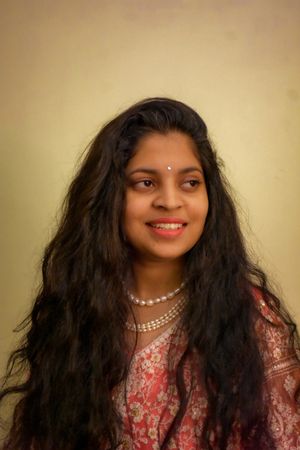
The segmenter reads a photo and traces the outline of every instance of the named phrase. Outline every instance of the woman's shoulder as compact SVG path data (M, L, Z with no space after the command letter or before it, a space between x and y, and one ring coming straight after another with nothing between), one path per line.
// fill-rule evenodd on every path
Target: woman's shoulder
M258 320L263 322L266 326L269 324L278 327L284 327L285 323L281 317L278 307L275 302L271 297L266 298L263 294L262 290L256 287L255 286L252 290L255 308L259 312L258 316Z
M258 344L265 364L266 376L274 374L278 372L289 370L296 365L299 369L299 361L296 354L292 330L293 328L284 318L280 311L279 307L271 297L265 298L259 289L255 288L253 292L253 296L257 313L255 321L255 331L258 338Z

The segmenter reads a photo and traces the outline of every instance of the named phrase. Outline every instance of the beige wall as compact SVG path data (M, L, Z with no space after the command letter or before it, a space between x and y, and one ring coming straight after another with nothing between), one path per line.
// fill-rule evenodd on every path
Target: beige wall
M211 136L221 156L226 162L228 176L238 192L238 198L252 229L251 238L263 265L281 285L283 295L300 323L299 291L300 235L299 225L300 213L300 133L299 122L300 54L300 4L298 0L255 0L251 1L233 0L61 0L18 0L2 2L0 18L1 74L1 172L0 177L1 219L1 288L0 361L2 365L12 344L12 329L28 309L37 278L36 270L42 249L55 224L55 216L79 154L102 123L133 102L144 97L160 95L178 98L196 108L208 123Z

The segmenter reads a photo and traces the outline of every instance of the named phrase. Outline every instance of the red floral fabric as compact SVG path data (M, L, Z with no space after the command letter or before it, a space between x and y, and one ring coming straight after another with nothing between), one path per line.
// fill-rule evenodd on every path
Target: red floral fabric
M176 364L186 347L186 338L184 334L177 335L177 325L174 324L160 336L145 348L137 352L133 359L129 376L126 383L117 387L114 392L113 397L123 419L122 450L158 450L175 415L179 404L178 395L173 374ZM259 337L261 350L266 368L265 387L265 394L269 407L269 421L272 434L278 450L300 450L300 407L299 403L300 371L298 361L290 343L286 327L262 300L258 299L258 304L261 314L256 324L256 330ZM180 428L170 442L168 450L200 450L199 441L207 409L207 400L200 383L195 382L193 387L186 412L181 423ZM192 384L193 365L197 363L197 356L195 352L187 360L184 371L184 377L188 387ZM237 450L242 449L239 437L238 429L235 429L230 439L228 450ZM214 447L214 436L211 436L211 443ZM167 361L172 361L172 368Z

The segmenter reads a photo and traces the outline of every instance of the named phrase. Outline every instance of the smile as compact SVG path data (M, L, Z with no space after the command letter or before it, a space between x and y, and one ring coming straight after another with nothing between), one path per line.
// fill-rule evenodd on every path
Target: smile
M151 231L151 233L157 237L164 239L174 239L179 237L183 234L186 227L188 225L178 218L172 221L169 219L165 219L163 218L147 223L147 225Z
M155 224L149 224L150 226L158 229L169 230L176 230L181 228L185 225L184 224L174 223L159 223Z

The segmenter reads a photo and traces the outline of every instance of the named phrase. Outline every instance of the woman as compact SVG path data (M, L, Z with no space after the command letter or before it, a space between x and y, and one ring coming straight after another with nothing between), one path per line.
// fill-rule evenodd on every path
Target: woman
M4 386L1 399L12 393L20 394L4 449L16 450L151 449L300 449L299 433L300 419L296 396L299 386L298 336L295 325L268 286L266 276L248 257L240 230L235 209L208 138L206 126L196 112L181 102L162 98L146 99L133 106L106 125L95 138L80 170L70 188L62 221L56 235L46 250L43 261L43 282L31 313L24 324L28 330L21 347L11 356L6 383L18 368L24 371L24 382Z

